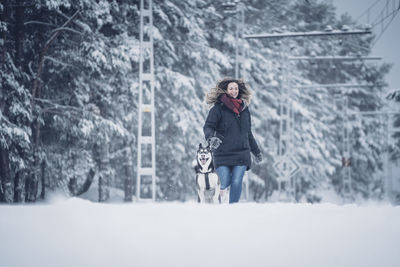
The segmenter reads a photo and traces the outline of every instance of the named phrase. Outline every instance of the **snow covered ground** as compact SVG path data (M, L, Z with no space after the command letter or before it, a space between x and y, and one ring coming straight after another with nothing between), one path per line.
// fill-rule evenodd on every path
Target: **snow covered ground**
M265 203L267 204L243 203L232 205L200 205L196 203L154 203L104 204L94 203L87 200L73 198L68 200L60 200L50 204L16 206L12 205L0 205L0 266L5 267L32 266L48 267L67 266L71 267L82 266L222 266L316 266L320 267L337 266L375 266L400 267L400 207L381 204L357 205Z

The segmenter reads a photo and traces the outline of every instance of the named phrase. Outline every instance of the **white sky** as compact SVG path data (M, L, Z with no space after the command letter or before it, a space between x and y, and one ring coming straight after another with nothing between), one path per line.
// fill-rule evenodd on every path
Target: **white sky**
M388 63L395 63L386 79L389 85L389 89L400 89L400 53L399 49L400 45L400 14L397 15L374 47L373 51L373 55L382 57L382 61ZM372 5L376 2L378 2L374 8L370 11L370 24L376 19L384 6L387 0L330 0L337 8L337 14L349 13L355 20L357 18ZM390 4L389 12L395 7L400 5L400 0L389 0ZM374 34L378 35L381 30L380 24L373 29ZM367 23L367 16L364 16L358 20L362 23Z

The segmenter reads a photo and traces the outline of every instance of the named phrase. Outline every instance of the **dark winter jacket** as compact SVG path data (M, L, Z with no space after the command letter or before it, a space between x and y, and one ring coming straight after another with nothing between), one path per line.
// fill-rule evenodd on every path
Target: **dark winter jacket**
M247 106L244 106L242 111L238 116L231 110L219 101L210 110L204 126L203 128L206 140L214 136L219 137L222 141L221 145L216 150L214 153L214 160L215 168L222 166L234 166L243 165L247 166L247 171L251 166L251 161L250 150L254 155L258 155L260 151L251 130L251 118L249 110Z

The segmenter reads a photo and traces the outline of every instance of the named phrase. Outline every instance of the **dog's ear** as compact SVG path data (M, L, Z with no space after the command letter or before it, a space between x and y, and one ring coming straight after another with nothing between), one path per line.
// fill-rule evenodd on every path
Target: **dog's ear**
M202 148L202 143L199 143L199 148L198 146L199 149Z

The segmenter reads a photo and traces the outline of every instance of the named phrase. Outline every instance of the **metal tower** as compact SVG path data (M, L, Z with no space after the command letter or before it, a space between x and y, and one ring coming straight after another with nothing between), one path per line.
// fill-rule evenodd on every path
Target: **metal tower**
M342 194L345 199L350 199L352 195L352 190L351 167L350 169L351 164L350 143L350 133L351 131L349 125L348 102L347 96L344 96L343 101L343 121L342 140L343 144L342 151L342 173L343 171L342 179L343 177L342 184Z
M236 20L236 41L235 62L235 79L239 79L240 71L241 64L243 64L244 56L243 39L244 19L244 11L242 6L241 3L237 2L236 7L236 13L237 17ZM242 74L242 78L244 78L243 73Z
M283 78L287 76L286 61L291 60L281 54L280 59L282 72L280 80L280 89L281 93L280 108L280 121L278 151L277 159L273 166L278 173L279 197L280 200L286 199L287 200L295 199L296 191L295 174L301 170L301 165L295 161L293 146L293 126L294 121L293 116L293 110L290 102L292 93L289 87L291 86L288 81L284 81ZM318 31L306 32L290 32L266 34L265 33L259 34L242 35L242 39L270 39L285 38L308 37L333 36L369 34L372 32L368 29L363 30L354 30L350 31L346 30ZM287 192L285 196L280 195L283 191Z
M228 14L232 14L236 15L235 36L236 41L235 54L235 79L239 79L240 71L240 66L243 62L244 58L243 37L244 33L243 28L244 30L244 10L242 4L239 0L235 0L234 2L228 2L221 4L224 9L224 13ZM244 78L243 73L242 74L242 78Z
M293 99L289 81L287 59L281 54L280 59L281 64L280 71L279 84L281 93L279 105L280 122L279 125L279 136L277 156L277 160L274 165L273 165L278 174L278 186L279 200L290 201L295 201L296 195L295 175L301 168L293 156L294 153L293 148L293 140L294 118L293 109L291 99Z
M154 86L154 65L153 42L153 28L152 5L152 0L140 0L140 48L139 71L139 90L138 113L138 143L136 192L136 196L138 201L147 199L155 201L156 175L155 150L155 123Z

